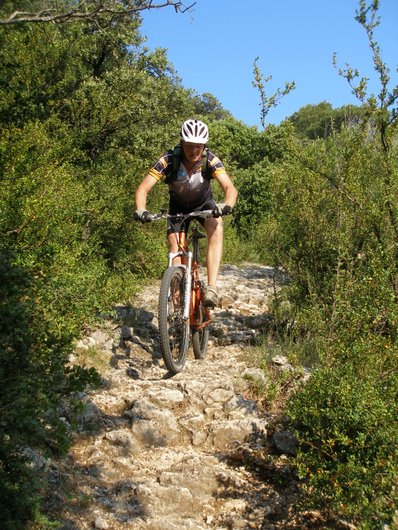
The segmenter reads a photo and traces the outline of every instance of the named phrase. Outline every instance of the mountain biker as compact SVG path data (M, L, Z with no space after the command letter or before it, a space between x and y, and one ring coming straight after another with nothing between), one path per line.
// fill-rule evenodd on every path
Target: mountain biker
M174 178L170 182L167 178L173 170L174 159L175 153L171 150L166 152L150 169L148 173L138 187L135 195L136 209L134 217L144 223L150 214L146 209L147 196L156 183L163 179L168 183L170 196L169 209L169 214L186 213L199 210L212 209L215 216L201 221L206 232L208 245L206 260L208 284L205 294L204 302L206 306L214 308L218 302L218 294L216 284L223 252L223 222L221 216L231 213L236 203L238 193L219 158L212 153L209 149L205 149L209 134L207 125L198 119L189 119L182 124L180 135L181 154L178 169ZM170 252L178 252L177 234L179 226L174 226L169 221L167 229L167 235ZM211 182L214 178L224 192L223 202L216 203L212 195ZM203 164L202 159L207 154L208 179L202 168Z

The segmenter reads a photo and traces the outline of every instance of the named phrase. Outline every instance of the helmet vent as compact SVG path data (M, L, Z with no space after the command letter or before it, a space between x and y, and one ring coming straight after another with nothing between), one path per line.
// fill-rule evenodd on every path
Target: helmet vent
M199 120L195 119L191 119L184 122L181 128L181 137L184 141L192 143L205 144L207 143L209 135L207 125Z

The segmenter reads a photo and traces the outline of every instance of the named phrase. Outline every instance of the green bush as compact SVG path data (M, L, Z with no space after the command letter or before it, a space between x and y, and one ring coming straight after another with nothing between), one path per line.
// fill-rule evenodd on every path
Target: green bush
M334 511L361 523L361 528L380 528L392 521L398 500L396 481L398 474L398 448L396 442L398 438L397 401L398 379L396 375L387 377L383 383L372 378L359 378L350 366L315 370L308 383L290 399L288 410L300 447L296 462L304 494L305 504Z
M234 225L232 219L228 218L224 220L224 240L223 263L234 264L238 266L245 262L259 263L259 256L257 248L250 240L245 240L241 238L239 232ZM203 251L201 256L204 256Z
M1 518L1 525L4 530L25 530L29 522L35 518L39 511L40 504L39 489L40 485L33 470L29 466L28 458L24 459L22 455L7 443L3 439L0 444L0 494Z

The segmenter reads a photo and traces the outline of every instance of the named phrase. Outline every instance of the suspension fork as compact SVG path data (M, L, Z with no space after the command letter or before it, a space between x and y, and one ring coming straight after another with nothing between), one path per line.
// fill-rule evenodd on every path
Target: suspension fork
M184 280L184 297L183 316L184 320L188 320L190 316L191 297L192 279L192 267L193 253L188 250L188 241L186 232L182 231L178 235L178 251L175 253L168 252L168 265L171 266L175 257L181 257L181 267L185 269Z

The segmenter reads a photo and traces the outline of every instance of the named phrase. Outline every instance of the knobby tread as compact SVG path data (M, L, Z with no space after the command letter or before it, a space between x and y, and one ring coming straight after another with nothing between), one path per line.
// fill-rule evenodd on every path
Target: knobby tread
M184 271L181 267L175 266L170 266L165 272L162 278L160 290L158 307L159 311L158 316L159 324L160 346L161 353L166 366L171 374L175 374L181 371L184 366L189 345L189 322L182 319L184 296Z

